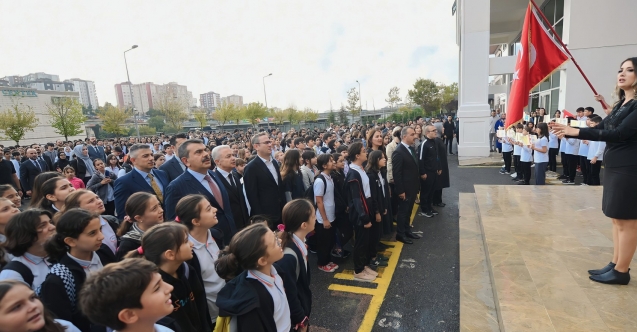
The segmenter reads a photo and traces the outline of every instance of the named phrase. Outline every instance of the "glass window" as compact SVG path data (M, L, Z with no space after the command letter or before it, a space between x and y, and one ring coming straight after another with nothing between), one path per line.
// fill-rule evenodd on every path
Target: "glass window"
M554 89L552 90L551 91L551 98L550 111L548 108L547 111L548 113L546 114L550 114L552 116L558 108L559 102L559 89Z
M540 91L542 91L550 89L551 85L550 80L550 76L549 76L541 83L540 84Z
M560 86L560 70L556 70L552 75L551 80L551 88L555 88Z
M546 17L552 26L556 21L555 16L555 0L549 0L545 5L542 10Z
M557 21L564 17L564 0L556 0L556 1L555 20Z
M530 104L530 110L537 110L535 109L539 108L539 94L534 94L530 96L529 106Z
M555 26L555 30L560 38L562 38L563 34L563 20L562 20L557 24Z

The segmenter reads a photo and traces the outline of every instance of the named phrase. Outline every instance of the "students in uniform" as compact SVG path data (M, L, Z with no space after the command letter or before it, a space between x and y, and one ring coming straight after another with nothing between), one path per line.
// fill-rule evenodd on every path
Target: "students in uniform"
M314 181L313 188L316 206L317 206L316 214L317 224L315 228L317 255L317 262L319 270L330 273L337 270L339 266L332 262L330 253L334 245L335 237L335 229L332 225L336 220L335 189L334 182L331 177L330 174L334 168L334 163L331 154L326 154L318 155L317 162L317 166L321 171Z
M600 179L600 173L606 146L606 142L602 141L590 141L589 146L589 152L587 158L588 164L590 168L588 180L588 185L597 186L601 184ZM589 126L593 128L599 124L602 120L601 116L596 115L592 115L589 119Z
M542 122L537 125L536 130L537 134L537 138L531 146L531 148L534 152L533 156L535 165L535 185L545 185L546 171L549 159L548 154L549 146L548 137L548 125Z
M144 233L153 226L163 222L164 220L163 210L159 201L155 195L145 192L137 192L129 197L125 206L125 210L128 218L124 218L117 231L117 234L121 240L116 254L117 260L122 260L127 253L138 248L141 244L141 239Z

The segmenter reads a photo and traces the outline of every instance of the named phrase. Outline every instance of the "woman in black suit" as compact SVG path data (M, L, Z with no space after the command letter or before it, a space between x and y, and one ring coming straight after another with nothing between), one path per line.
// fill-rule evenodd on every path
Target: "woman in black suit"
M598 270L589 270L591 280L602 283L627 285L630 280L629 267L637 246L637 193L635 189L637 185L637 102L634 98L637 90L637 82L635 71L637 64L637 57L632 57L622 62L617 78L617 85L616 90L619 100L610 111L603 97L599 95L595 96L597 100L602 102L608 115L603 121L593 128L573 128L566 126L552 123L551 127L554 133L560 137L577 137L584 140L603 141L607 142L604 160L604 182L602 207L604 214L613 220L613 231L614 253L612 260L606 267Z

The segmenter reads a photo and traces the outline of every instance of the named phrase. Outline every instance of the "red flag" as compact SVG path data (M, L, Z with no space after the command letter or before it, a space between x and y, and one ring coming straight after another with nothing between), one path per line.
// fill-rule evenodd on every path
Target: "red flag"
M517 59L510 93L505 127L508 128L523 119L524 108L528 105L529 97L529 92L562 65L569 58L561 46L550 36L541 19L533 6L529 4L526 13L522 31L521 42L521 48L517 55Z
M564 118L569 117L576 118L576 116L575 116L571 113L565 109L564 109L561 114L562 114L561 117Z

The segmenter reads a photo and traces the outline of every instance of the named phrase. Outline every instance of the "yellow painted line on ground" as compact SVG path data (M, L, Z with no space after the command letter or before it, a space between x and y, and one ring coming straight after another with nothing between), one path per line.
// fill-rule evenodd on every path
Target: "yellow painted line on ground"
M358 332L370 332L373 328L377 317L391 282L394 273L398 264L399 257L403 247L403 243L399 242L393 242L381 241L385 244L393 246L393 248L388 248L385 252L391 252L391 255L386 255L389 257L388 266L383 268L382 273L381 272L374 282L378 285L376 289L367 288L337 284L332 284L327 288L330 290L360 294L371 295L372 299L360 325ZM344 271L335 275L335 279L353 280L353 271ZM413 222L419 206L415 204L412 213L410 222Z

